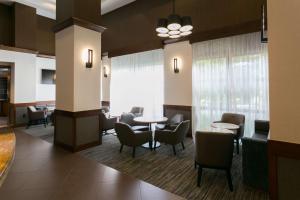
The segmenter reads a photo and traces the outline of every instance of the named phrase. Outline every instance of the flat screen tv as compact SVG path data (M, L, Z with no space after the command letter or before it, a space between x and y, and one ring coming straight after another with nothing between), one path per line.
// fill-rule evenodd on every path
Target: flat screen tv
M55 84L56 76L55 70L43 69L42 68L41 84Z

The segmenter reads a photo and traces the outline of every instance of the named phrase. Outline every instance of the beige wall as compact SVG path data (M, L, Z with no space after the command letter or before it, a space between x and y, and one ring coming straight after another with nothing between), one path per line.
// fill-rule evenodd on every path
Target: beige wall
M300 121L300 44L300 28L299 24L300 20L300 11L299 13L300 4L300 0L290 0L286 1L280 0L270 0L268 4L269 46L270 96L270 107L271 139L295 143L300 143L300 131L299 127Z
M185 42L180 42L172 44L166 45L164 48L164 104L171 105L181 105L192 106L192 49L191 44L187 41L183 41ZM173 69L173 59L177 57L179 66L180 72L176 74Z
M111 59L106 56L102 58L101 78L101 83L102 81L101 87L102 85L101 92L101 101L110 101L110 84L111 76L110 71L111 63ZM103 70L105 66L108 73L108 77L106 78L104 77Z
M56 87L56 105L57 109L74 112L87 110L100 109L100 83L101 55L101 34L95 31L83 28L75 25L61 31L56 34L56 64L57 68ZM93 50L93 68L86 68L85 63L88 48Z

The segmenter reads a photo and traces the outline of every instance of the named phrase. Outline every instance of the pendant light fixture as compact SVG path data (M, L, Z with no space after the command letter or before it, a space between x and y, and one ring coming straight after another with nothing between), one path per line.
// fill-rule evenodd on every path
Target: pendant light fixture
M159 18L156 30L158 36L164 38L169 38L173 39L187 36L191 34L193 29L191 17L187 16L180 17L179 15L175 14L175 0L173 0L173 14L169 15L168 19L163 18Z

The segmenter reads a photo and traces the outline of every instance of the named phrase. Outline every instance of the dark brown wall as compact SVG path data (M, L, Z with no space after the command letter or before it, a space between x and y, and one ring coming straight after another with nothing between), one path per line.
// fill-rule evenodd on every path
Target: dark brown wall
M42 16L37 15L37 21L36 38L36 42L37 52L38 50L40 54L53 55L55 55L55 35L51 28L53 28L55 24L55 20L50 19Z
M102 16L102 25L108 29L103 34L102 44L103 52L109 52L110 56L136 52L140 51L153 49L162 47L162 40L156 36L155 29L158 17L167 17L171 12L172 5L170 0L139 0L133 3ZM261 5L265 0L228 0L224 1L218 0L176 0L176 13L182 15L188 15L192 17L193 23L195 28L193 34L189 39L194 42L244 33L258 31L260 23L260 13Z
M98 25L101 25L101 0L60 0L56 2L56 11L57 21L58 23L66 20L72 17L74 17L88 21Z
M19 3L14 3L13 7L14 13L13 17L14 19L14 46L18 48L30 49L31 50L36 50L36 30L37 24L36 9Z
M12 8L13 7L1 4L0 5L0 44L4 45L11 46L13 42L13 23L12 14L13 16Z

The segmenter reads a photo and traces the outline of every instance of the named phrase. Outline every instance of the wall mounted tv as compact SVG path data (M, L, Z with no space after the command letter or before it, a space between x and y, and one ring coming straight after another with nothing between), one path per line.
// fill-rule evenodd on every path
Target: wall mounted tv
M43 69L42 68L41 84L55 84L56 78L56 74L55 70Z

